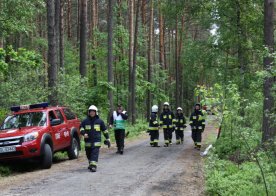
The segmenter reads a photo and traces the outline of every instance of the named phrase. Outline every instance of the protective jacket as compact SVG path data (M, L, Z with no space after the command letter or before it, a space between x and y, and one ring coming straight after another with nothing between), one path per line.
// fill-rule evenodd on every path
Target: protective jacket
M190 124L192 129L195 130L199 130L204 131L205 127L205 118L201 110L196 110L191 114L190 119L189 125Z
M172 112L169 110L165 110L161 113L160 118L160 125L162 125L162 127L166 129L167 128L173 128L173 122L174 116L173 112Z
M186 124L185 126L186 121L184 116L183 113L179 114L177 112L174 122L176 131L177 130L184 130L185 127L186 129Z
M109 139L109 135L105 125L103 121L100 119L98 115L94 116L93 118L89 116L84 120L82 121L80 130L82 135L88 134L88 138L84 138L85 144L86 147L93 146L101 146L101 133L102 131L106 139Z
M159 125L158 120L157 113L153 112L152 111L149 123L149 128L148 129L149 131L154 130L158 130Z

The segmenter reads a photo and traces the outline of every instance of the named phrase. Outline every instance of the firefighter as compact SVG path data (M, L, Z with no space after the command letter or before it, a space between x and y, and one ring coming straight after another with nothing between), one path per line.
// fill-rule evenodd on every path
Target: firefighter
M163 111L160 116L160 126L164 127L163 128L165 144L163 145L168 148L169 144L172 144L172 140L173 124L174 115L169 108L169 103L167 102L166 101L163 105Z
M183 111L181 107L179 107L178 106L177 111L174 122L175 124L176 143L177 144L183 144L184 138L184 130L186 127L185 122L186 124L185 116L183 115Z
M117 109L118 110L114 111L110 118L110 122L109 125L111 129L114 125L115 137L115 138L117 146L117 152L115 153L122 154L123 154L124 150L124 140L126 136L125 131L125 121L126 121L128 117L125 110L124 112L121 104L118 104Z
M157 113L158 111L158 107L157 105L153 105L152 108L152 112L150 118L148 131L150 136L150 145L153 147L160 147L158 146L159 138L159 126Z
M92 105L91 105L88 110L88 117L84 120L82 121L80 130L82 135L84 136L85 146L86 155L89 162L89 164L88 169L92 172L96 172L97 168L98 159L99 155L99 151L101 146L101 133L102 131L106 139L103 143L108 146L109 149L111 145L108 132L104 123L99 117L98 114L98 110L96 106Z
M190 123L189 123L191 127L192 131L192 138L194 142L194 144L196 149L200 150L201 147L202 133L204 131L205 127L205 119L203 113L202 113L200 104L195 104L195 108L193 113L191 114L190 119Z

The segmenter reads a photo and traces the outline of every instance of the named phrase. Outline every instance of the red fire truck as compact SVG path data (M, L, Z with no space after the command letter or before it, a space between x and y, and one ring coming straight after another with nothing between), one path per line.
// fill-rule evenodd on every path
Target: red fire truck
M53 154L58 151L67 151L69 159L75 159L79 157L80 143L80 121L70 109L66 107L49 107L47 102L38 104L15 106L11 107L12 115L7 116L0 128L0 160L8 160L21 159L38 158L41 162L41 166L46 169L51 167L52 163Z

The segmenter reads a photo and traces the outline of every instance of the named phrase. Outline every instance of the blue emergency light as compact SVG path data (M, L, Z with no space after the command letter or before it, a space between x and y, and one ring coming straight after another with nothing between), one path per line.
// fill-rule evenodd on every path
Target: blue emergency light
M17 112L21 110L25 110L39 108L44 108L48 107L48 103L46 102L41 103L28 105L12 106L10 109L12 110L10 111Z

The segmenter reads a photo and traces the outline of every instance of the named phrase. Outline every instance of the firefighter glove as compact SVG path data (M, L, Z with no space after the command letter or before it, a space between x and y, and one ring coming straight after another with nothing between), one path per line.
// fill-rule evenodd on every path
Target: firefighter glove
M110 139L106 139L104 142L104 144L108 146L109 149L111 146Z

